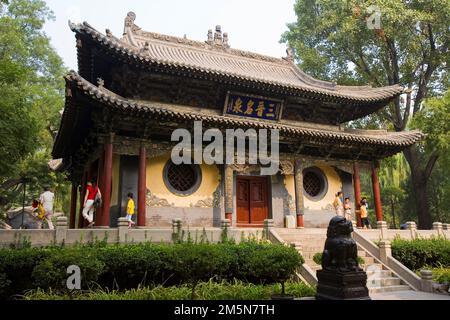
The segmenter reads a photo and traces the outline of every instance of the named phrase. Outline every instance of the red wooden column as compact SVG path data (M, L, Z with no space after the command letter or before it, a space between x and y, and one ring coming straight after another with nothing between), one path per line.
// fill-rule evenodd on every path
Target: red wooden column
M144 145L141 145L140 149L139 160L139 165L138 188L138 216L137 222L138 226L146 226L146 168L147 160L146 149Z
M378 178L377 170L377 166L375 163L372 167L372 181L373 191L375 206L375 210L377 221L383 221L382 207L380 189Z
M295 195L296 210L297 220L297 228L304 228L304 210L303 187L303 166L302 161L297 159L294 164L294 173Z
M105 146L104 160L103 175L104 188L103 189L103 205L101 221L101 225L108 227L110 226L110 213L111 191L112 173L113 151L113 144L114 134L111 134L106 141Z
M78 183L72 181L71 198L70 213L70 217L69 228L74 229L76 221L75 222L76 216L77 199L78 193Z
M361 198L360 175L359 164L356 162L354 162L353 167L353 176L354 184L355 204L355 213L357 225L358 228L362 227L361 216L360 208L361 208L360 202Z
M98 187L103 197L104 187L104 149L99 159L98 166L97 177L97 181ZM96 208L95 221L95 225L101 225L103 212L103 206L100 206L102 207Z
M86 190L87 178L88 173L86 172L84 172L83 177L81 182L80 195L80 204L78 222L78 228L83 228L84 224L84 218L82 215L82 213L84 205L84 198Z

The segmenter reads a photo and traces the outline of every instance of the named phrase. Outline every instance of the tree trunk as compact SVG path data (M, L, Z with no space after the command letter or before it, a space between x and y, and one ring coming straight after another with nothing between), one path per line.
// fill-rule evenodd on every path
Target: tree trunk
M412 147L404 150L404 154L407 161L409 165L411 172L411 176L413 188L415 205L417 211L418 221L418 229L431 229L432 227L431 217L427 194L427 187L428 177L426 177L425 170L421 165L421 162L419 161L418 152L415 147Z

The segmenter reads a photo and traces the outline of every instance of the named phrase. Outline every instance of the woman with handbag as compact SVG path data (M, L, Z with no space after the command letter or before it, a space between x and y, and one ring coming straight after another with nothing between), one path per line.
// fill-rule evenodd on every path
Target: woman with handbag
M82 213L83 217L88 221L88 228L92 227L94 224L94 213L96 206L94 206L94 202L96 202L96 199L101 199L101 193L97 185L96 184L95 180L93 180L87 183L86 192L84 200L84 205Z

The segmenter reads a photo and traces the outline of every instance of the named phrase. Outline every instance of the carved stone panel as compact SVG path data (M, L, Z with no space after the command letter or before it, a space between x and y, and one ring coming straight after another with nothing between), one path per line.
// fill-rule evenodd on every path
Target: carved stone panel
M155 195L148 189L147 188L146 199L146 205L150 207L174 207L174 204L169 203L166 199L160 198L159 198Z
M226 213L232 213L233 209L233 174L234 176L233 170L233 166L227 165L225 165L225 181L224 179L225 187L225 209Z

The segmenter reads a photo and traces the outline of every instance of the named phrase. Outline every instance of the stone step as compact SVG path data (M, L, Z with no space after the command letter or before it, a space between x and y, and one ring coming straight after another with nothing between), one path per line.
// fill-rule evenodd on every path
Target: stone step
M320 241L300 241L296 240L294 241L286 241L286 243L291 244L299 245L309 247L319 247L323 249L325 244Z
M368 278L373 276L381 278L386 277L392 277L393 275L391 271L389 270L374 270L372 271L366 271L367 276Z
M378 270L380 271L383 270L383 265L378 263L372 263L374 264L369 264L365 266L365 271L368 272Z
M363 257L359 256L363 259L364 259L365 265L374 264L375 262L374 258L373 257L361 256Z
M274 230L279 234L321 234L326 235L327 231L327 228L311 228L299 229L279 228L275 228Z
M319 247L303 246L299 246L300 249L305 252L312 252L316 253L318 252L322 253L324 249L323 247Z
M386 292L403 291L408 291L412 289L409 286L405 285L395 285L397 286L392 286L380 287L382 286L376 287L370 287L369 290L369 294L380 293Z
M367 286L368 288L373 287L380 287L397 286L402 284L400 279L396 277L385 277L381 278L375 277L368 277L367 282Z

